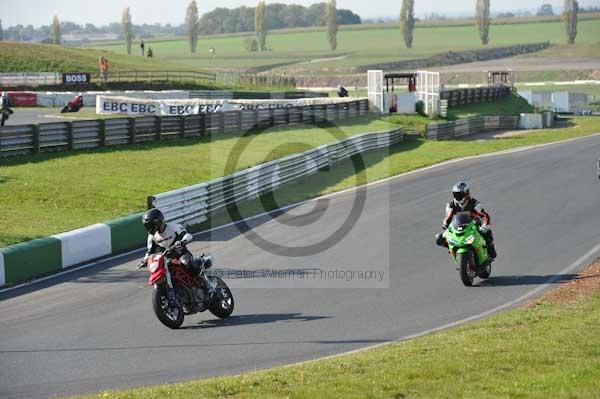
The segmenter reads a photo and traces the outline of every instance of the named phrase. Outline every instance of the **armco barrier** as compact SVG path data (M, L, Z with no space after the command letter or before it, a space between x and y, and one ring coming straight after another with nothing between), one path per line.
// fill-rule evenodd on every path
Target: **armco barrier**
M148 207L160 208L165 215L166 220L191 225L200 223L208 218L214 212L234 203L255 197L263 193L272 191L281 185L292 182L312 174L339 161L369 150L390 146L404 140L405 135L401 128L389 131L376 133L368 133L352 137L332 144L324 145L309 151L268 162L215 180L148 197Z
M454 107L471 103L490 102L497 100L499 98L509 96L512 92L512 88L507 86L500 86L496 87L487 87L469 88L449 90L442 91L440 94L440 99L447 101L448 107Z
M438 124L429 124L426 129L425 138L435 140L445 140L481 133L498 130L518 129L519 120L519 116L486 116L484 117L477 117L459 120L451 122Z
M167 220L190 224L202 222L212 212L238 201L253 198L265 192L272 191L283 184L294 181L314 173L339 161L369 150L387 147L404 140L405 136L401 129L377 133L367 133L301 153L263 164L212 181L149 197L148 201L151 206L158 206L165 212ZM141 222L142 212L121 218L44 238L34 240L0 249L0 286L24 281L104 256L143 246L148 236Z
M366 114L369 110L368 99L276 109L258 109L224 112L216 114L204 114L181 116L150 116L74 121L15 126L6 126L0 129L0 158L9 156L45 152L67 151L125 144L131 144L175 138L199 137L210 134L221 134L245 131L255 127L272 127L300 123L318 123L326 120L332 122Z

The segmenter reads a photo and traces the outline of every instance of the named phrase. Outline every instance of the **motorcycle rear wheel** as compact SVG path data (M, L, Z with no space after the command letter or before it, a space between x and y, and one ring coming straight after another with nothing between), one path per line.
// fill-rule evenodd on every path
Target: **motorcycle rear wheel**
M462 281L465 286L472 286L475 277L475 273L474 254L472 250L467 252L457 254L457 261L459 265L459 273Z
M172 329L178 329L182 324L184 320L184 312L182 306L170 306L168 302L167 293L165 287L160 287L154 290L152 300L154 313L161 323Z
M215 294L216 296L209 307L210 312L214 315L222 319L227 318L230 316L234 309L234 299L232 294L230 290L226 284L222 279L218 277L214 277L217 283L216 292Z

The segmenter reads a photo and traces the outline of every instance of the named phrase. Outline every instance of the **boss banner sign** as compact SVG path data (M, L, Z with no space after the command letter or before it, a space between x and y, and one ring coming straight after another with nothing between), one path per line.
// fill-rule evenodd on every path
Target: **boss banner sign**
M90 83L90 73L63 73L62 76L62 80L63 84L73 85L80 84L86 84Z
M149 100L125 97L97 96L96 107L96 113L101 114L146 115L160 115L164 116L185 115L254 109L266 109L285 108L320 103L315 99L266 100L216 100L194 99L168 100Z

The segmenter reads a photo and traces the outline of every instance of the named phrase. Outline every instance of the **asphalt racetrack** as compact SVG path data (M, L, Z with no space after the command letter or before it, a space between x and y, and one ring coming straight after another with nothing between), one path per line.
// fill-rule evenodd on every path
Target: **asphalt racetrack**
M64 122L85 119L94 119L93 117L89 117L89 112L84 117L82 114L74 113L70 113L60 114L60 108L52 108L36 107L34 108L13 108L14 112L6 123L6 126L11 126L33 124L57 122ZM96 108L93 107L83 108L93 113Z
M39 398L155 384L229 374L312 359L407 337L461 320L480 317L518 299L543 285L568 280L577 270L598 256L600 192L595 163L600 153L600 135L543 147L445 164L369 186L365 206L354 227L339 242L323 252L297 257L278 256L276 251L259 248L233 226L200 237L190 246L194 253L209 252L215 256L215 266L231 271L267 268L285 270L320 268L327 271L355 269L388 271L381 281L350 281L334 277L310 282L233 275L226 279L236 299L236 308L230 320L218 320L208 312L187 317L181 330L169 330L158 322L151 310L151 289L146 284L147 272L135 269L142 251L83 270L0 295L0 398ZM499 256L488 281L477 280L474 287L463 286L448 254L433 244L433 235L439 231L444 206L453 182L467 178L487 210L491 213ZM354 190L330 197L329 204L310 202L289 210L273 219L267 216L249 221L253 232L281 246L307 245L324 240L346 220L355 198ZM389 288L349 288L353 285L384 284L389 277ZM304 285L317 284L330 288L311 288Z

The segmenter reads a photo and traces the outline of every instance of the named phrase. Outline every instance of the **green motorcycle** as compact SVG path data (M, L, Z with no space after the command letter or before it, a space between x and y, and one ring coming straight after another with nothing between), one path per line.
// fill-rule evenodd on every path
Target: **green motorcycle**
M475 277L486 279L490 277L492 260L489 256L485 240L479 232L478 225L467 211L455 215L450 225L443 235L447 242L449 251L457 266L462 281L464 285L471 286Z

